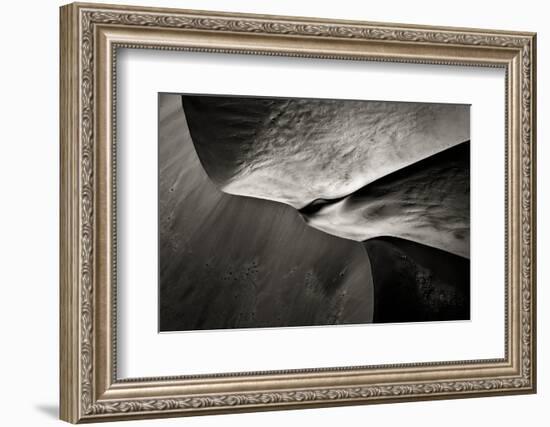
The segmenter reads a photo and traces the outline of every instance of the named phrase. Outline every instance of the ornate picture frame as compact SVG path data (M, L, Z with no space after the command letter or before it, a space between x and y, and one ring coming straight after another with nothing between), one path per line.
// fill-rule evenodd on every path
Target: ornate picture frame
M76 3L61 7L60 66L61 210L60 229L60 418L71 423L267 410L529 393L536 392L536 193L535 150L536 36L532 33L359 22ZM505 285L505 357L496 359L317 369L178 377L143 378L124 380L117 379L116 290L117 249L116 220L116 61L119 48L165 50L370 61L498 67L505 70L506 140Z

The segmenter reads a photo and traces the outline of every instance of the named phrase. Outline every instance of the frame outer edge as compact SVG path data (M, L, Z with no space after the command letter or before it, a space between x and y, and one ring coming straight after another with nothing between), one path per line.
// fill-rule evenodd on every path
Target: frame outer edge
M397 395L391 387L378 387L374 395L362 393L355 388L341 389L303 390L222 395L191 396L185 399L97 400L94 355L97 346L92 323L97 296L94 290L98 276L92 273L95 264L96 202L96 173L94 107L90 107L95 101L94 37L85 31L91 22L84 8L104 15L99 19L111 24L111 13L163 11L170 14L193 13L191 24L182 23L181 28L240 33L263 32L278 36L284 33L269 18L286 20L283 24L299 37L324 37L328 40L365 37L361 26L375 23L357 23L359 28L346 28L346 34L333 33L334 29L313 18L263 17L259 15L234 14L77 3L60 8L60 140L61 186L60 209L60 382L61 405L60 418L71 423L221 413L375 403L387 401L376 397L386 397L391 402L491 395L532 393L536 391L536 315L535 310L536 256L536 178L535 174L536 112L536 35L532 33L510 33L468 29L462 35L459 28L413 27L396 28L398 39L406 42L417 41L424 45L455 44L497 46L527 53L519 63L527 76L527 83L518 93L531 95L523 98L523 107L529 118L518 123L530 136L522 139L526 153L519 173L527 177L519 196L525 194L523 216L527 228L525 234L529 240L523 248L527 259L523 299L525 317L521 336L524 340L522 348L517 347L519 359L527 361L521 378L472 379L464 382L468 390L453 389L454 383L397 384ZM251 25L245 28L225 24L228 17L241 17ZM147 17L136 23L132 13L127 18L132 25L151 25ZM392 24L386 24L385 32L392 30ZM435 33L425 38L424 31Z
M538 381L537 372L537 271L537 181L537 99L537 33L532 33L530 44L531 50L531 73L530 78L531 88L530 121L531 133L531 198L530 202L531 216L531 228L532 232L531 245L531 347L531 385L532 393L536 394Z
M60 287L59 291L60 311L59 338L60 352L59 356L60 366L59 376L60 380L60 396L59 419L75 424L79 419L79 361L80 357L79 346L79 281L78 277L79 265L79 248L78 193L78 176L79 154L78 125L79 119L78 104L78 28L77 9L74 4L60 7L60 36L59 40L60 56L59 71L60 75L59 88L60 115L59 120L60 150L60 267Z
M414 30L451 31L451 32L462 31L481 34L500 35L524 37L532 37L537 33L528 31L519 31L490 28L481 28L457 26L450 26L448 27L430 24L426 25L389 21L373 21L361 19L338 19L317 17L308 15L302 15L300 16L273 14L212 10L202 9L192 9L170 6L172 7L164 7L122 4L117 4L98 2L77 1L71 4L83 9L91 9L107 11L119 11L123 10L129 13L180 14L183 12L197 17L214 18L246 18L271 21L276 20L308 24L308 23L340 25L344 26L365 25L380 27L395 28Z

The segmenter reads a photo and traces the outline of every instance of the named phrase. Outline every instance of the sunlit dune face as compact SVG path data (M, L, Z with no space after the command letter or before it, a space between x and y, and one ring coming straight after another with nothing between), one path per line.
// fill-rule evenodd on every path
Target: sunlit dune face
M299 210L308 225L338 237L361 241L383 236L400 237L469 258L469 107L464 105L306 99L255 98L183 95L182 102L193 143L204 168L210 178L224 193L270 200L288 204Z

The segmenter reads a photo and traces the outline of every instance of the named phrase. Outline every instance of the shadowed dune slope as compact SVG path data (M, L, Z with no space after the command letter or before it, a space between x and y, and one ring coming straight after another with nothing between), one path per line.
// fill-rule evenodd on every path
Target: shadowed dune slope
M371 263L374 285L374 323L461 320L470 319L470 263L468 259L403 239L388 237L381 237L364 242Z

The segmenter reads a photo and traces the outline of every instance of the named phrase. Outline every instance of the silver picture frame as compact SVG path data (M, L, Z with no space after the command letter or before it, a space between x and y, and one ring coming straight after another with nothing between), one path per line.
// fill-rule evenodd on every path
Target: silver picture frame
M60 419L73 423L284 409L531 393L536 392L536 196L535 148L536 40L535 33L314 19L94 4L76 3L61 7L60 68L61 210L60 229ZM123 380L117 379L116 290L116 79L117 48L148 49L367 61L386 61L411 64L437 64L504 68L506 74L505 101L506 190L505 235L505 356L501 359L335 368Z

